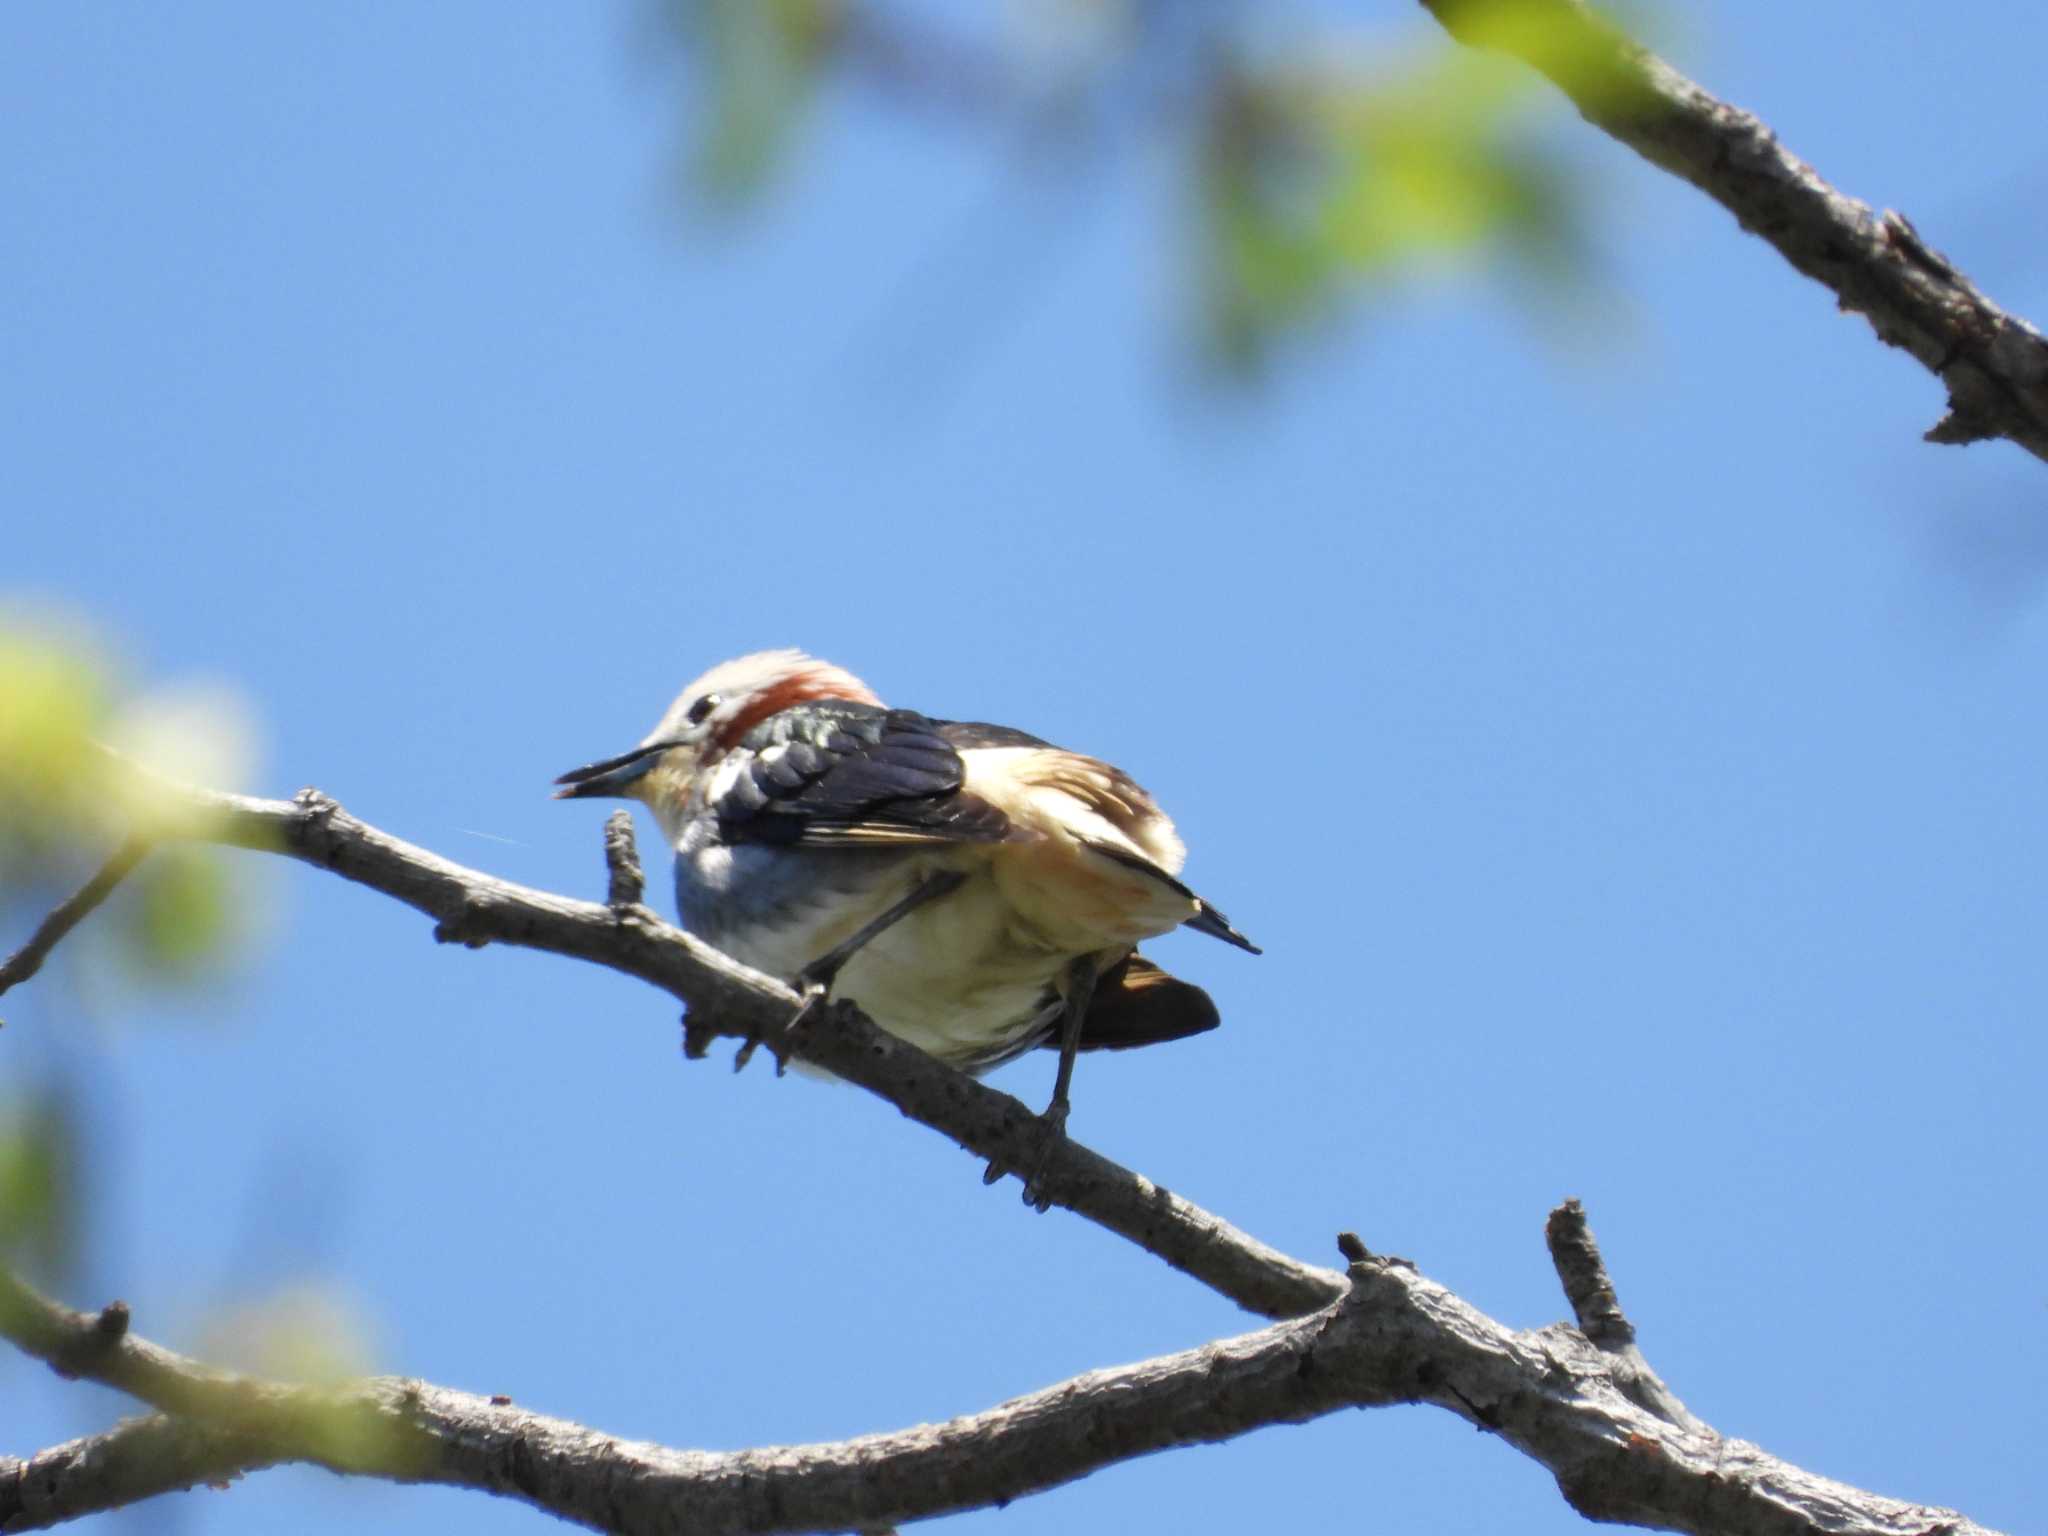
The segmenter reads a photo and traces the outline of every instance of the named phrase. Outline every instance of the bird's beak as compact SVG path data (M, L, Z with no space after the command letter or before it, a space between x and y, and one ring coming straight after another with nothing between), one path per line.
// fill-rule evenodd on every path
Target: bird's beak
M671 740L636 747L625 753L575 769L558 777L555 782L560 786L553 797L558 799L628 795L630 791L628 787L652 769L662 754L675 745Z

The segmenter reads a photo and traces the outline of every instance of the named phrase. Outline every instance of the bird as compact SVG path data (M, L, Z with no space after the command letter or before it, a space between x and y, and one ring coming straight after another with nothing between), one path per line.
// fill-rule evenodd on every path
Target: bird
M647 805L675 853L675 899L684 928L743 963L790 983L806 998L799 1016L833 998L852 1001L880 1027L953 1066L978 1075L1043 1045L1061 1050L1053 1098L1041 1117L1047 1148L1065 1132L1075 1052L1156 1044L1213 1029L1220 1019L1208 995L1138 955L1137 944L1183 926L1261 954L1225 915L1178 879L1186 851L1169 818L1126 772L1017 729L890 708L854 674L793 648L752 653L714 666L686 687L638 747L560 775L556 798L625 797ZM1044 1210L1036 1168L1026 1178L1025 1200Z

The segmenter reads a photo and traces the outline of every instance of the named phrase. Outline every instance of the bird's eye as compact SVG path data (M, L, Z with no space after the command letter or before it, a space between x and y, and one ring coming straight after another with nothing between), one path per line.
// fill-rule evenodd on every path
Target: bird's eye
M687 722L692 725L700 724L717 708L721 701L721 696L714 692L700 697L691 704L686 714Z

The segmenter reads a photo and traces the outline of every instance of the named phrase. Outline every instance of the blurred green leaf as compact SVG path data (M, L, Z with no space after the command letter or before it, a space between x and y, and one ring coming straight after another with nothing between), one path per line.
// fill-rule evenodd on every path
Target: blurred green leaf
M103 916L89 917L85 933L67 941L66 954L98 952L95 973L106 973L109 943L122 967L150 983L210 980L214 964L246 927L244 904L236 899L240 884L213 850L175 839L193 830L190 811L156 776L229 788L246 774L255 734L239 694L217 685L183 683L121 698L94 645L67 625L0 621L0 909L11 907L40 915L78 886L126 837L168 838L123 882ZM114 767L100 742L153 772L137 775Z
M700 190L730 204L758 192L782 161L828 70L857 74L906 106L972 104L974 118L1042 132L1046 102L1085 103L1084 120L1115 132L1160 127L1187 146L1195 177L1194 264L1202 334L1212 358L1240 376L1253 374L1279 344L1330 320L1341 300L1368 284L1384 287L1480 261L1501 262L1540 322L1556 313L1588 318L1582 245L1567 177L1518 130L1525 104L1555 95L1529 63L1551 73L1597 110L1651 110L1634 51L1613 25L1563 0L1431 0L1458 39L1404 55L1323 33L1290 39L1253 8L1161 8L1088 0L1029 0L966 48L944 10L857 0L664 0L670 28L695 45L704 106L694 165Z
M153 979L181 983L202 979L238 934L237 910L227 869L215 850L189 845L171 845L158 849L133 875L119 905L125 956Z
M1551 277L1569 277L1575 220L1563 178L1515 141L1513 126L1530 89L1528 72L1465 50L1449 49L1404 67L1237 68L1213 94L1197 163L1201 193L1201 294L1206 331L1219 361L1242 373L1256 367L1279 341L1326 317L1350 286L1436 272L1484 256L1536 261Z
M54 1283L62 1283L76 1258L76 1201L80 1135L76 1106L68 1093L54 1086L18 1094L0 1106L0 1253L11 1263L27 1266Z
M690 0L681 19L702 50L710 105L695 161L695 173L706 192L731 203L759 191L784 156L814 91L841 14L836 0Z
M373 1355L369 1321L355 1304L328 1286L309 1283L286 1287L259 1300L218 1313L203 1330L203 1355L233 1368L279 1379L315 1385L331 1385L368 1372Z
M96 779L92 739L107 714L109 689L104 670L84 647L22 626L0 625L0 882L21 883L38 876L56 851L77 838L99 809L92 789Z
M1321 232L1346 266L1363 271L1406 260L1455 255L1499 235L1522 196L1517 166L1497 144L1501 119L1514 102L1502 72L1455 53L1404 76L1388 87L1333 102L1328 109L1332 167Z
M217 1313L202 1330L199 1354L210 1361L267 1378L316 1387L341 1387L372 1371L376 1355L370 1318L351 1299L329 1285L314 1282L291 1285L256 1301ZM342 1396L327 1404L307 1404L294 1408L295 1432L313 1436L324 1458L343 1465L402 1475L428 1450L402 1421L362 1412L359 1405Z
M1256 361L1265 341L1275 331L1308 318L1328 294L1335 254L1316 236L1315 212L1326 171L1321 148L1305 123L1248 81L1231 77L1212 93L1199 156L1205 305L1213 344L1226 362L1242 366Z
M179 682L124 699L105 724L106 741L121 754L164 780L230 790L240 784L254 759L256 731L240 692L220 684ZM140 832L173 831L189 820L189 814L175 797L166 798L149 778L114 775L109 796L121 811L127 827Z
M1556 80L1594 110L1649 110L1655 102L1645 88L1626 37L1645 34L1647 18L1631 19L1626 35L1603 16L1560 5L1559 0L1460 0L1445 20L1463 43L1527 62Z

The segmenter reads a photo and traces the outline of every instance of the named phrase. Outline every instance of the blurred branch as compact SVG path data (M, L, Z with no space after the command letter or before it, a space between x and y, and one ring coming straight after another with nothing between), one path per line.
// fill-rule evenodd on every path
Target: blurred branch
M0 1526L25 1529L181 1486L187 1471L216 1478L290 1459L397 1481L448 1484L516 1498L595 1529L620 1532L759 1533L864 1529L996 1504L1071 1481L1101 1467L1159 1450L1229 1439L1265 1425L1306 1421L1343 1408L1431 1402L1495 1433L1553 1471L1568 1502L1590 1518L1728 1536L1822 1529L1848 1536L1990 1536L1953 1512L1894 1502L1809 1475L1748 1445L1643 1406L1614 1373L1612 1357L1571 1326L1512 1332L1396 1259L1376 1258L1345 1233L1348 1269L1337 1297L1308 1315L1187 1351L1077 1377L978 1414L838 1443L709 1453L625 1441L490 1399L403 1379L375 1378L335 1388L299 1387L220 1372L133 1336L120 1303L92 1315L56 1305L0 1271L0 1332L60 1371L110 1384L213 1431L179 1437L161 1418L0 1466ZM131 1484L119 1486L115 1452L126 1453ZM167 1449L183 1460L149 1461L141 1449Z
M1451 35L1468 45L1517 57L1549 78L1592 123L1655 164L1709 194L1799 271L1833 290L1842 309L1864 315L1881 341L1908 351L1943 382L1949 393L1948 413L1925 435L1929 442L1963 444L2002 436L2048 461L2048 337L1988 299L1962 272L1924 243L1907 218L1843 195L1779 143L1769 127L1751 114L1718 99L1650 53L1581 0L1420 0Z
M53 910L24 945L0 964L0 995L36 974L50 953L63 938L105 900L150 850L152 841L142 836L130 836L81 889Z

